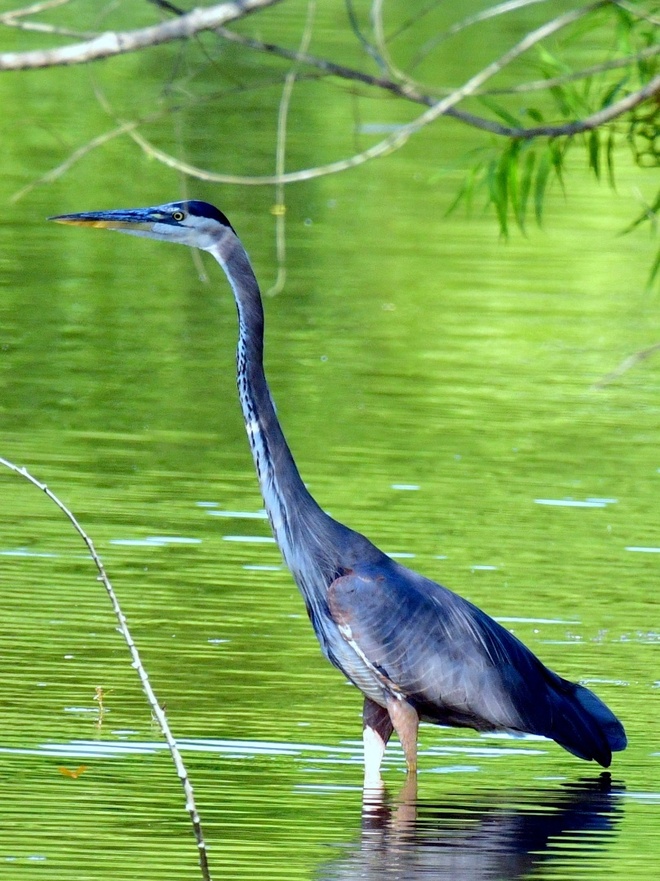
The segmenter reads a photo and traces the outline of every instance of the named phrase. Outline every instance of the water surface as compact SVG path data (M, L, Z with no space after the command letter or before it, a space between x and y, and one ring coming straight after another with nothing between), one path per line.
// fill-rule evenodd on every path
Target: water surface
M656 515L659 480L657 360L649 358L611 384L598 385L623 359L660 338L658 303L642 292L651 252L648 241L614 235L629 219L624 193L639 184L634 169L622 170L618 194L597 188L578 171L568 196L548 203L547 229L502 243L487 217L444 216L458 178L440 178L429 156L441 149L440 135L424 134L381 164L289 189L287 286L267 303L267 370L287 436L309 488L330 513L366 534L393 556L452 587L499 619L562 675L587 683L619 713L629 733L630 749L616 756L609 778L549 742L422 727L418 792L405 788L403 756L394 742L385 759L386 794L365 798L361 789L360 698L321 657L299 596L271 538L244 434L234 384L235 309L225 280L210 260L205 284L186 249L44 224L46 214L153 203L182 195L178 178L135 153L96 152L68 178L8 208L0 233L3 273L0 307L0 452L42 478L74 510L104 559L157 691L189 765L217 879L454 878L655 878L660 857L660 750L657 739L660 535ZM200 877L181 789L85 549L57 508L35 489L4 471L0 474L0 781L0 877L71 881ZM195 194L222 205L246 243L265 288L275 279L270 191L195 186ZM3 81L12 120L4 196L53 164L54 146L40 142L25 152L17 79ZM346 123L345 95L329 92L324 111L303 87L299 107L318 138L293 141L291 161L322 160L334 145L332 120ZM32 80L41 95L44 124L57 121L64 95L90 101L78 70ZM197 158L222 162L213 115L196 137ZM260 108L264 131L251 131L255 151L271 155L272 130ZM96 111L70 120L72 142L89 137ZM457 126L443 128L446 149L468 148ZM243 105L237 95L236 115L222 124L240 130ZM386 105L371 113L378 124L392 124ZM114 87L129 88L135 58Z

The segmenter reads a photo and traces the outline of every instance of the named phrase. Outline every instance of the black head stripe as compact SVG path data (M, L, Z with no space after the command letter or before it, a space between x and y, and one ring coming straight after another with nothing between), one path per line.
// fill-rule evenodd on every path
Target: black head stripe
M192 200L182 203L186 211L193 216L210 218L235 231L224 213L209 203L197 200Z

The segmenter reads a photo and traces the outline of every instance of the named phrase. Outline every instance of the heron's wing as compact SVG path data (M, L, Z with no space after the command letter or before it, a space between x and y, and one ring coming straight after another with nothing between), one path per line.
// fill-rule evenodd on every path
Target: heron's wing
M384 564L351 571L333 582L328 591L329 609L343 637L382 688L392 694L407 698L417 707L421 715L442 723L475 727L479 729L508 728L533 731L532 722L517 696L547 690L546 677L554 677L523 644L479 609L452 592L389 560Z

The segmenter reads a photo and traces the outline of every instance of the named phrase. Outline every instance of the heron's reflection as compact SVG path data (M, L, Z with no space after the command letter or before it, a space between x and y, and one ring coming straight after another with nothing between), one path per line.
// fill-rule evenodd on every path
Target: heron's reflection
M441 802L418 800L416 780L411 778L396 799L391 799L385 790L366 790L364 796L361 839L338 859L321 867L317 877L321 881L340 881L346 879L421 881L500 881L524 878L541 863L560 856L565 869L585 859L598 859L598 851L606 848L622 810L621 790L613 786L608 773L597 778L553 786L502 792L485 792L478 796L459 797Z

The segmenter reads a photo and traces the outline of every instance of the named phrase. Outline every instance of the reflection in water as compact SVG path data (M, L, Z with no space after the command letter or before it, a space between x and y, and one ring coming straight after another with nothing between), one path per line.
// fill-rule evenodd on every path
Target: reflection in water
M397 800L389 800L385 791L365 790L360 841L348 853L332 863L323 864L316 876L319 881L334 881L390 879L436 881L494 881L523 878L541 863L560 856L566 867L576 871L576 863L588 856L592 859L605 848L622 813L620 791L613 790L609 774L604 773L599 777L553 788L515 791L506 793L507 805L502 805L502 793L484 794L483 799L458 800L442 802L417 801L416 780L407 782Z

